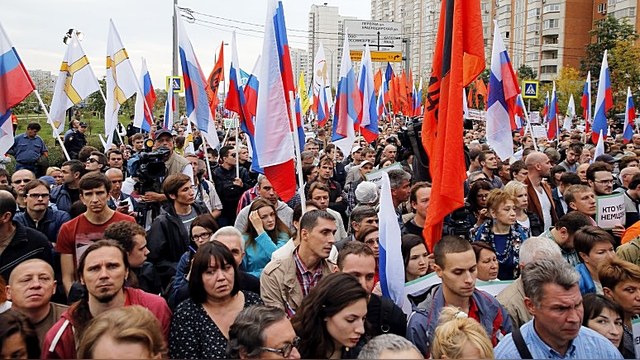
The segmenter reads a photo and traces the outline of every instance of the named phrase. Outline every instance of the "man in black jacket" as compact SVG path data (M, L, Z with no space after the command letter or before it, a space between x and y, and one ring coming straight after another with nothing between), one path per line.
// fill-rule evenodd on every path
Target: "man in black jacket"
M190 177L183 174L176 174L167 176L163 183L163 191L169 202L162 208L163 213L153 221L147 234L149 254L148 259L156 268L161 280L162 287L166 288L176 271L177 264L181 256L188 250L190 225L198 215L209 213L207 207L199 202L195 202L195 193L192 187Z
M370 294L367 308L367 321L370 326L365 330L368 337L374 337L386 333L392 333L401 336L405 336L407 323L406 316L402 310L389 299L372 293L375 280L375 272L376 260L372 249L363 243L354 241L350 241L340 251L338 256L337 265L340 272L348 273L355 276L359 281L365 290Z
M250 188L249 183L251 182L247 171L244 167L239 167L239 177L237 177L235 168L237 163L236 154L233 147L229 146L225 146L220 149L220 165L214 169L213 174L216 190L222 203L223 207L221 216L217 219L220 226L233 225L235 221L238 202L244 191Z
M8 191L0 190L0 275L8 282L11 271L19 264L23 261L30 259L41 259L53 266L53 249L51 243L47 240L46 236L35 230L28 228L13 220L17 207L15 199Z

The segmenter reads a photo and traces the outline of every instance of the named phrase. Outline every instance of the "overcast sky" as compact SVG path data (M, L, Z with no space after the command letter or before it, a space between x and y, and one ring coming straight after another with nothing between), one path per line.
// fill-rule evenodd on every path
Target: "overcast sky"
M141 57L145 57L155 88L161 88L165 77L171 73L172 63L172 0L20 0L4 6L0 16L0 21L27 68L49 70L57 75L66 48L61 39L70 27L84 32L82 45L96 74L100 79L105 73L106 44L109 18L113 19L137 73L140 69ZM206 77L213 68L214 54L222 41L230 42L232 26L237 26L238 51L240 66L250 72L262 48L262 35L259 28L251 24L263 26L265 22L267 0L180 0L178 5L206 15L193 14L199 20L196 24L185 22L186 28ZM312 4L321 4L325 2L320 0L283 0L290 46L307 50L306 33L294 30L307 30L308 14ZM341 15L354 16L363 19L370 19L370 0L326 0L330 6L338 6ZM225 49L225 77L227 77L231 49L229 45ZM220 18L244 22L248 24L230 22ZM201 21L213 22L208 24Z

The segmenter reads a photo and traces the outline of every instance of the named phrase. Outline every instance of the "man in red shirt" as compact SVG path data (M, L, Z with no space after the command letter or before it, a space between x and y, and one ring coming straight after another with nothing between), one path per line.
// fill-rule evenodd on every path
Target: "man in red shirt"
M55 248L60 254L63 285L67 294L70 292L73 282L77 280L75 276L77 267L77 261L89 244L104 238L104 231L110 224L120 221L126 221L135 222L135 218L110 209L107 205L112 184L110 180L100 172L87 174L79 181L80 199L87 208L85 212L67 223L63 224L58 235L58 241Z

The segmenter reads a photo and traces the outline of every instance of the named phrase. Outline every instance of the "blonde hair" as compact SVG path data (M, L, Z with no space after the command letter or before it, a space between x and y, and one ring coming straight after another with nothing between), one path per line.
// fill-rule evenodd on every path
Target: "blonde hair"
M496 211L499 209L500 205L504 204L508 201L512 201L515 205L515 197L500 189L494 189L489 192L487 200L487 208Z
M61 171L61 169L59 167L51 166L47 168L46 172L46 176L51 176L52 173L56 171Z
M494 359L493 347L490 340L484 328L480 324L458 308L453 306L447 306L442 309L440 315L439 324L435 330L431 351L431 357L435 359L440 359L445 358L456 359L460 358L466 345L469 344L478 350L482 358L487 359Z
M121 307L107 311L95 317L89 324L83 333L78 348L78 358L83 359L91 359L96 345L101 338L105 336L109 336L113 339L115 343L137 343L143 345L148 349L150 357L155 358L159 355L165 356L167 350L159 321L150 311L143 307L138 305Z
M511 180L513 181L510 181L504 186L503 191L515 198L516 196L517 198L517 192L524 190L526 191L526 187L525 184L516 180Z

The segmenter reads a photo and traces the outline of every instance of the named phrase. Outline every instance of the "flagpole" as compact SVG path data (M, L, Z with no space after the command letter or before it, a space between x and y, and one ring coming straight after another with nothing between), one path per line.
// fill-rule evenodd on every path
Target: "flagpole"
M49 113L45 106L39 93L37 89L36 88L33 92L35 93L37 99L47 118L47 122L52 126L54 135L57 140L59 143L63 151L64 155L68 162L71 159L65 147L63 142L60 138L60 134L58 134L57 129L54 125L53 122L50 117Z
M289 91L289 97L290 115L291 113L290 119L291 125L295 152L294 156L295 156L296 169L299 185L298 189L300 198L301 209L303 214L306 212L306 200L304 192L304 185L301 159L300 154L300 145L297 133L297 125L295 119L295 115L296 113L295 108L294 95L293 91ZM335 153L337 153L337 149L336 147Z
M206 136L203 135L202 131L200 131L200 135L202 139L203 143L202 144L204 151L204 156L206 164L207 170L207 172L209 176L209 181L213 181L211 170L210 162L208 157L207 154L207 149ZM189 123L190 127L191 123Z
M529 129L530 134L531 132L531 138L532 136L535 151L539 151L539 148L538 148L536 139L532 129L531 122L530 124L528 111L527 109L523 109L524 117L525 115L525 121L527 122L527 126ZM518 96L522 97L522 95L520 93ZM529 100L529 108L530 106L530 98Z
M239 161L239 144L240 140L239 135L239 123L238 119L237 114L234 116L235 130L235 135L236 139L235 144L236 164L236 178L239 178L239 166L240 168Z

